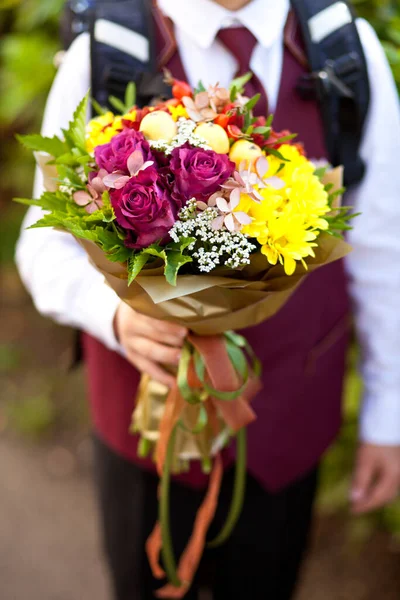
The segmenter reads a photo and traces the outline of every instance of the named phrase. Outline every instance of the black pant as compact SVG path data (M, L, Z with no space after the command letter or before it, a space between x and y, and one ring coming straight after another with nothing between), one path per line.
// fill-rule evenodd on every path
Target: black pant
M189 600L197 600L199 584L209 583L213 593L213 600L288 600L292 597L298 572L307 542L316 487L317 470L313 470L309 475L276 494L267 493L254 478L248 475L245 505L239 522L229 541L218 549L206 550L195 581L185 598ZM150 600L160 583L153 579L144 550L144 543L153 528L157 514L157 496L158 478L121 458L96 438L95 443L95 466L101 511L106 556L110 567L116 600ZM190 534L195 514L203 498L202 493L175 483L171 487L171 525L176 554L181 555ZM210 539L219 532L230 504L233 480L233 470L225 473L216 517L210 529Z

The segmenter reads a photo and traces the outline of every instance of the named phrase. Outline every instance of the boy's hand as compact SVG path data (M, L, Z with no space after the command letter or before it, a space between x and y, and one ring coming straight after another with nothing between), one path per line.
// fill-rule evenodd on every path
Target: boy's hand
M356 514L365 513L380 508L396 499L400 489L400 446L384 446L368 444L361 444L357 457L351 495L352 511Z
M168 386L174 384L175 378L164 369L161 365L169 365L178 366L184 339L188 332L186 328L170 323L150 318L135 311L122 301L117 310L114 320L114 331L119 342L125 350L127 360L142 373L146 373L154 379Z

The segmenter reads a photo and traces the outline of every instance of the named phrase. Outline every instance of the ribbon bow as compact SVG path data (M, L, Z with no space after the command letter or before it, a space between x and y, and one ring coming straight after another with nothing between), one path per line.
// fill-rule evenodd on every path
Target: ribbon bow
M189 335L184 346L176 383L171 389L166 401L165 410L160 426L160 434L155 453L157 470L161 478L160 492L159 519L145 547L154 577L158 579L168 577L169 583L155 593L158 598L183 598L191 585L205 547L207 533L216 511L223 473L222 458L218 452L211 471L208 491L196 516L191 537L177 567L172 547L169 524L169 490L176 432L179 426L187 427L181 421L186 402L200 405L198 421L192 433L200 433L208 424L216 437L227 425L238 437L235 483L231 507L225 524L219 535L209 545L214 547L221 544L228 538L236 523L241 511L244 495L246 464L246 427L257 418L249 403L261 388L259 377L260 366L246 340L232 331L220 336L203 336ZM250 368L244 350L252 360L252 368ZM162 554L165 571L160 567L160 554Z

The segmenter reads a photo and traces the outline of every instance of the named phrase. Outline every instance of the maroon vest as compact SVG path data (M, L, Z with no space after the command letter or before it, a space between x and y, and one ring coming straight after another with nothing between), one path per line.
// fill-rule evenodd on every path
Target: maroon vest
M248 431L249 449L248 470L268 489L277 489L296 479L313 467L336 436L341 423L341 402L349 324L349 303L346 291L346 280L342 262L337 262L308 276L298 290L276 316L257 326L243 331L263 364L263 390L252 403L258 418ZM98 341L85 334L83 345L88 374L90 403L96 432L115 452L147 469L155 470L152 461L139 459L137 455L137 437L129 434L129 430L136 392L140 377L137 371L119 355L108 350ZM288 129L298 133L298 139L304 143L308 156L318 158L326 156L321 119L316 101L303 101L295 90L297 80L307 69L297 36L294 20L290 18L286 29L284 61L280 93L274 120L275 130ZM156 20L159 33L160 64L166 64L177 78L186 79L179 55L176 51L170 31L157 15ZM201 474L199 463L194 463L189 473L178 477L181 481L193 486L206 486L207 478ZM225 462L230 464L234 459L234 446L226 451Z

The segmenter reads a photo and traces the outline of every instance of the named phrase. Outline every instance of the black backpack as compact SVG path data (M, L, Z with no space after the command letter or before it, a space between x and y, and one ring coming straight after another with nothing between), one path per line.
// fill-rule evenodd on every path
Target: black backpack
M326 142L330 160L333 165L344 165L345 181L346 186L358 183L364 175L365 166L359 152L363 129L369 107L370 93L369 79L363 50L356 26L354 13L349 3L342 0L290 0L300 24L310 67L310 73L299 82L297 92L308 98L318 98L323 119ZM133 80L137 86L137 102L139 106L147 104L155 96L170 95L161 75L157 70L151 0L69 0L63 21L64 40L66 48L74 37L85 30L91 32L92 95L102 106L106 105L110 96L123 98L127 84ZM101 33L108 21L123 27L128 35L133 32L141 50L132 55L114 46L119 44L104 38Z

